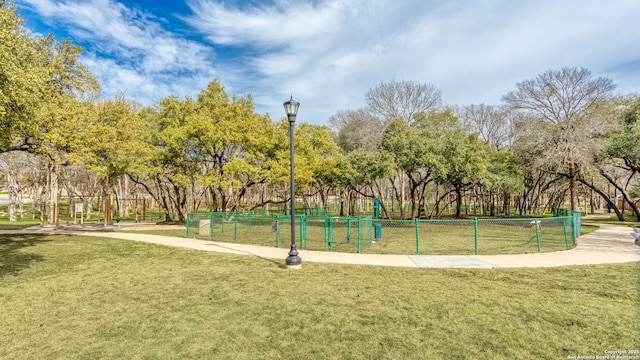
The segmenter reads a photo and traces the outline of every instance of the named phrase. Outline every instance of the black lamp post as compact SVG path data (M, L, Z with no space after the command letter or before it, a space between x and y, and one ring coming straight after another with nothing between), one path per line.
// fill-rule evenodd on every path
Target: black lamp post
M290 206L291 218L291 247L285 262L287 268L292 269L300 269L302 260L301 259L296 248L295 231L295 194L294 171L295 170L294 163L294 125L297 113L300 103L296 101L291 97L291 99L283 104L287 115L290 126L290 178L291 202Z

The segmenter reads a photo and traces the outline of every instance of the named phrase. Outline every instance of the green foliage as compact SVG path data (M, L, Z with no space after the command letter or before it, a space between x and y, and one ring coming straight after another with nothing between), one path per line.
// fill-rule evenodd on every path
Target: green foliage
M496 190L509 193L514 193L524 190L524 185L523 181L524 171L521 159L516 156L511 152L492 150L488 151L490 158L490 162L486 176L481 183L490 190Z
M339 148L333 139L330 131L327 127L307 124L301 124L295 128L295 148L297 156L295 160L296 170L296 186L299 192L303 193L307 191L309 187L315 184L320 186L324 183L328 183L341 175L339 164L341 162L342 156Z
M625 97L619 101L618 110L619 125L616 130L607 135L607 143L606 154L609 158L622 160L624 166L634 171L640 171L640 121L637 120L640 118L640 95Z
M2 2L0 8L0 152L5 152L14 147L29 147L32 122L34 118L46 88L48 79L45 56L39 51L36 39L32 38L23 25L23 21L16 13L17 9L12 1Z
M87 114L84 118L82 131L71 155L77 155L76 161L84 164L91 171L103 178L115 178L126 173L135 173L135 166L138 159L144 156L144 150L143 141L146 137L146 130L141 118L136 112L133 104L127 101L121 93L113 99L107 100L93 107L93 114Z
M377 180L391 177L395 172L395 165L392 158L388 153L383 152L371 153L363 150L351 152L340 164L342 176L342 186L356 188L365 185L370 186Z
M268 176L270 155L273 155L277 146L274 126L268 118L255 113L251 98L242 99L234 96L230 98L218 81L213 81L200 95L197 101L194 116L188 118L188 136L194 147L195 161L204 161L207 171L200 179L205 186L216 187L221 193L229 187L237 191L261 182Z
M82 49L68 41L58 42L51 35L38 39L34 38L25 30L12 2L3 2L0 11L0 152L16 149L33 151L47 155L58 162L62 161L63 153L73 147L73 135L80 129L85 118L85 105L80 99L99 89L99 85L79 59Z
M457 186L469 186L477 183L481 183L488 175L489 159L489 153L491 148L487 143L479 141L476 134L467 135L460 131L455 131L449 134L448 138L443 150L443 157L447 159L445 170L441 178L444 182Z

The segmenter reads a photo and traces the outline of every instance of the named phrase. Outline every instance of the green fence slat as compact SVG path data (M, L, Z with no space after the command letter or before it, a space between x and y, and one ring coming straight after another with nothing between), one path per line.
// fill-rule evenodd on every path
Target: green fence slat
M567 233L567 224L566 224L568 219L565 217L562 218L563 224L563 233L565 241L566 248L567 250L569 249L569 245Z
M237 224L238 216L234 216L234 243L237 243Z
M478 255L478 243L479 239L478 226L478 218L474 218L474 241L475 255Z
M357 253L361 253L361 236L362 224L362 220L359 216L357 219Z
M534 220L535 234L536 235L537 247L538 253L539 253L541 249L540 245L540 241L539 228L540 221L536 220Z
M280 248L281 246L281 242L280 231L281 233L280 221L276 219L276 248Z
M415 238L416 254L418 255L420 254L419 235L419 223L417 217L415 220Z

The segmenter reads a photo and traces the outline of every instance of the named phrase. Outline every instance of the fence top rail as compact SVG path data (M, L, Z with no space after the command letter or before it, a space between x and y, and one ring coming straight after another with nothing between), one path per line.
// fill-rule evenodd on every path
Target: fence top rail
M386 222L393 223L391 222L400 223L415 223L416 221L417 220L404 219L398 220L400 219L374 219L375 222L379 222L383 223Z
M479 223L480 222L485 221L489 222L504 221L514 221L512 222L521 221L530 221L528 222L534 221L538 222L551 221L555 221L565 219L572 219L572 216L557 216L557 217L535 218L478 218Z
M412 220L408 219L401 220L393 219L380 219L369 216L342 216L316 215L296 214L295 218L316 219L321 219L330 218L333 220L357 220L355 219L368 220L384 223L412 223L416 222L423 223L468 223L476 221L481 222L530 222L534 221L538 222L555 221L566 219L571 220L575 218L572 216L560 216L541 218L484 218L462 219L416 219ZM187 218L197 217L226 216L245 216L250 215L255 219L271 219L275 220L286 219L290 219L291 215L272 215L258 214L262 211L257 211L256 213L238 212L197 212L187 213Z
M330 218L333 220L355 220L359 219L364 220L373 220L373 216L340 216L318 215L314 215L296 214L295 216L296 218L317 219L323 219ZM292 217L289 215L278 215L273 217L279 219L289 219Z

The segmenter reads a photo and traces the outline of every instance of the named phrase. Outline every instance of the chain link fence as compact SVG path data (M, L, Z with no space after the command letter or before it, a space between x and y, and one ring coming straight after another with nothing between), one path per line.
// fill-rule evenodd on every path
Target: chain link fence
M512 254L559 251L570 249L576 245L576 239L580 232L580 213L574 213L569 216L560 216L549 218L486 218L478 218L466 220L385 220L364 216L345 217L318 215L297 215L295 224L297 247L302 250L314 250L377 254L468 255ZM291 216L272 216L251 212L230 213L191 213L187 215L186 236L191 238L265 246L288 247L291 242Z

